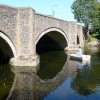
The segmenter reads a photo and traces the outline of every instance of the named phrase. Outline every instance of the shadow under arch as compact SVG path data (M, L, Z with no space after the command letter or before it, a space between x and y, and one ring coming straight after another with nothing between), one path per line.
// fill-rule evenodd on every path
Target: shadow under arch
M36 39L36 43L34 44L38 44L37 43L42 36L51 31L56 31L62 34L65 38L67 42L68 43L69 43L68 40L68 38L64 32L58 28L49 28L45 30L41 33L40 33Z
M49 50L50 52L51 48L53 50L64 50L68 45L68 38L66 34L61 30L57 28L51 28L47 29L40 33L36 39L35 46L36 44L36 51L39 46L41 47L45 47L44 48L45 51L47 47L48 48L47 52ZM40 47L39 49L41 49Z
M16 52L15 48L13 44L7 35L6 35L2 32L0 30L0 41L1 39L0 44L0 48L1 46L0 50L2 55L4 55L7 61L5 62L8 62L12 57L16 57ZM4 44L3 45L3 43L4 43Z
M80 41L79 34L77 34L77 44L80 44Z

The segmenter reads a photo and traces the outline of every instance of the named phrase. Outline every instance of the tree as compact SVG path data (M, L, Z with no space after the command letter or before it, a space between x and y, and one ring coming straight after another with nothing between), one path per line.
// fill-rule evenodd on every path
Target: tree
M97 15L92 21L92 27L91 36L100 40L100 2L98 0L97 6L98 10Z
M92 19L91 24L92 24L92 28L95 30L99 29L100 27L100 5L99 1L96 5L97 9L96 17Z
M97 2L99 1L95 0L75 0L71 6L72 12L74 14L74 18L80 23L83 23L86 31L87 35L89 35L89 29L93 24L93 22L98 22L98 19L96 18L98 13L98 9Z

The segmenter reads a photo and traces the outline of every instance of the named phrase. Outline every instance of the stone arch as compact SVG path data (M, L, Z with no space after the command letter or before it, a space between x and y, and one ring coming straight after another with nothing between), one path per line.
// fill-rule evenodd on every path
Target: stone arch
M68 45L68 38L65 33L66 32L64 32L61 30L57 28L50 28L48 29L47 29L38 35L36 39L35 45L36 45L38 41L39 41L42 36L51 31L56 31L62 34L65 38L67 42Z
M0 32L0 37L2 37L8 44L10 46L13 53L14 57L16 57L16 51L14 46L12 42L8 37L8 35L7 37L4 33Z

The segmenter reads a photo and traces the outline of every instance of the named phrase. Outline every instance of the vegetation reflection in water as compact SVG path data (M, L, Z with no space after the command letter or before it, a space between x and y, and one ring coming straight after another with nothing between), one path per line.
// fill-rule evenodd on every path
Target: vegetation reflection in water
M54 90L60 85L61 85L64 80L65 80L66 76L66 59L64 63L63 61L63 65L62 62L60 65L62 66L57 65L59 66L56 66L61 68L57 68L60 70L55 71L55 68L54 70L55 76L53 73L52 78L48 76L48 79L47 76L45 80L45 77L42 77L42 78L38 75L34 73L36 73L33 67L18 67L16 66L11 68L11 69L15 74L14 84L15 84L13 88L13 90L10 97L9 96L9 100L34 100L32 99L37 100L39 100L45 95L50 92ZM58 53L56 53L52 52L51 54L55 54L55 56L53 55L54 57L51 58L53 59L51 60L56 61L54 60L56 55L57 58L61 58L60 57L62 58L63 55L63 57L65 56L61 53L63 51L58 51ZM64 59L68 58L67 57L66 55ZM41 73L40 69L38 72L38 74L40 70ZM63 53L65 54L64 51ZM62 56L60 55L62 54ZM41 65L39 66L41 67ZM46 73L45 75L47 75Z
M97 53L92 53L92 58L90 62L83 62L83 63L78 61L72 60L67 59L67 56L64 51L52 51L54 52L50 52L42 54L40 58L41 60L38 72L35 74L33 70L32 72L32 68L22 68L16 67L15 70L13 66L13 68L9 67L9 65L4 65L0 67L1 68L0 73L0 100L6 100L6 98L9 93L14 80L14 75L16 79L15 88L9 100L33 100L34 97L34 100L78 100L99 100L100 98L100 59L99 57L100 55L95 54ZM16 71L15 76L13 72L14 72L14 70ZM17 96L16 94L17 92Z
M38 76L43 79L51 79L56 76L57 73L62 69L64 65L67 60L67 56L64 51L55 51L46 53L40 55L40 68L38 72L37 73Z
M61 84L63 85L61 85L53 91L51 92L42 99L43 100L55 100L53 99L60 100L93 100L97 99L95 100L100 100L100 52L89 52L86 54L91 54L92 56L92 57L91 61L87 63L88 62L83 63L85 62L80 62L73 60L68 60L68 63L66 67L69 67L69 73L70 73L66 78L66 80ZM80 65L80 66L77 65L81 64ZM71 71L73 69L75 70ZM77 68L75 69L73 68Z
M77 75L76 76L76 77L71 84L71 88L81 95L87 96L92 95L92 93L98 92L97 91L97 89L100 89L100 64L96 65L95 64L92 68L88 66L84 66L84 69L78 71Z
M13 83L14 78L14 74L10 69L9 65L1 65L0 68L0 100L6 100L7 96L8 96Z

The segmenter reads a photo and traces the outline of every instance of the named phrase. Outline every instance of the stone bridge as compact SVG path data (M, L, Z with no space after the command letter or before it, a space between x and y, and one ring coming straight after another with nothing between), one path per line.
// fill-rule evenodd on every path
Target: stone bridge
M24 66L22 65L29 66L34 66L38 64L39 62L39 51L43 51L43 53L46 49L51 50L61 49L66 50L71 50L76 49L78 44L79 44L82 46L84 44L83 37L82 26L77 24L77 22L73 21L67 21L52 17L52 16L45 15L37 13L35 10L30 7L13 7L5 5L0 5L0 51L2 51L8 61L10 61L10 64L18 66Z

